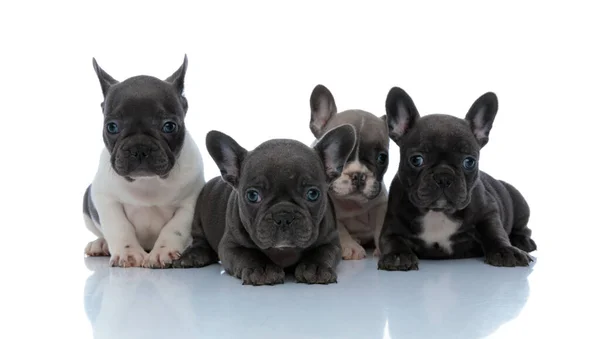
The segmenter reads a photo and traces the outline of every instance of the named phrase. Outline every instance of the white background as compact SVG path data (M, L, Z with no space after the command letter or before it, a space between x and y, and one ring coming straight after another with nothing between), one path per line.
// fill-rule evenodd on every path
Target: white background
M82 266L83 248L94 237L85 229L81 214L82 194L94 176L102 144L101 90L92 66L92 57L117 80L144 73L164 79L179 67L186 52L189 60L185 91L190 106L186 123L204 155L206 179L219 174L203 143L206 132L213 129L222 130L249 150L268 138L293 138L311 144L309 97L313 87L321 82L333 92L339 110L358 108L383 116L386 93L393 86L403 87L413 98L421 114L446 113L462 117L476 98L488 90L499 96L499 112L479 166L491 175L514 184L527 198L533 211L530 224L540 249L537 256L562 275L537 287L557 289L557 299L541 301L536 310L547 323L588 318L575 301L597 298L592 277L584 275L584 270L595 270L598 229L598 103L600 68L598 11L592 2L510 1L415 2L343 1L264 2L252 1L189 2L171 1L159 5L148 1L54 2L16 2L0 4L1 63L0 111L2 115L0 180L2 196L0 234L3 268L0 291L2 307L12 315L2 326L32 333L53 333L71 323L73 334L87 326L84 313L73 313L68 320L57 317L57 305L66 309L81 309L81 297L67 293L89 274ZM388 185L398 166L398 148L393 144L386 179ZM56 267L73 269L55 274Z

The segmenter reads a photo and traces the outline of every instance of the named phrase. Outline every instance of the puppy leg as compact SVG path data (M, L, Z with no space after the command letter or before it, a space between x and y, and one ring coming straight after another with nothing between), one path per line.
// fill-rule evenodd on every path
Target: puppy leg
M195 218L192 228L192 235L193 241L192 245L185 250L179 259L173 261L172 268L197 268L206 266L218 262L218 255L211 247L206 238L199 218Z
M190 204L185 204L181 207L177 209L174 215L162 229L152 249L143 264L144 267L155 268L164 268L170 266L173 262L181 257L181 253L191 244L191 231L194 214L193 202Z
M479 234L485 254L485 262L493 266L505 267L526 266L533 260L525 251L511 245L508 235L502 225L500 218L497 213L490 213L488 219L476 225L476 228Z
M138 242L133 225L129 221L124 212L123 204L104 196L98 196L95 200L97 210L102 223L101 228L111 254L110 265L124 267L137 267L141 266L147 254Z
M246 248L232 244L223 245L224 242L221 242L219 254L223 267L227 273L242 280L242 285L252 285L256 286L281 284L284 282L285 274L284 269L272 263L268 257L257 249Z
M387 209L387 202L375 207L369 211L369 220L374 223L374 243L375 245L374 256L380 256L381 252L379 248L379 240L385 217Z
M85 249L85 255L92 256L108 256L110 255L107 243L102 234L98 229L92 220L88 215L84 214L84 221L87 228L99 238L88 243Z
M342 249L342 256L344 260L360 260L366 258L366 251L356 240L352 238L349 232L346 227L342 221L338 220L337 222L339 235Z
M381 254L378 263L378 270L399 271L419 270L419 261L417 256L413 252L405 239L401 236L386 230L386 226L384 225L380 239L380 248Z
M324 284L337 283L336 267L341 260L341 249L339 245L334 243L330 243L317 247L306 253L295 269L295 276L298 282L310 284Z
M530 210L528 204L520 192L513 186L505 182L501 181L509 192L511 196L513 205L514 215L514 221L512 229L509 236L510 241L512 245L528 253L535 251L537 249L537 245L531 237L532 231L527 227L530 215Z

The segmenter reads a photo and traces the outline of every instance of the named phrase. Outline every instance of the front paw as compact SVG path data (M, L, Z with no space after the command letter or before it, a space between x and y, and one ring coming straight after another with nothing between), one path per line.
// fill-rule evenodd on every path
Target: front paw
M378 270L401 271L417 270L420 268L418 266L419 262L418 257L413 253L390 253L382 256L378 262Z
M85 249L85 254L89 256L108 256L110 255L108 245L105 239L103 238L99 238L89 243L88 244Z
M342 252L342 258L345 260L360 260L366 258L366 252L364 248L353 239L341 240Z
M185 251L179 259L173 261L172 266L174 268L198 268L206 266L218 262L218 258L216 253L212 249L208 248L196 247L198 248L191 248Z
M128 246L115 250L112 254L109 265L113 267L142 267L144 262L148 255L141 247L137 247L133 248Z
M533 258L530 255L523 251L515 247L511 246L506 246L486 253L485 259L485 263L493 266L504 267L529 266L529 262L533 262Z
M161 246L153 249L147 257L143 264L144 267L151 268L163 268L170 267L174 260L180 259L181 255L180 250L176 248L165 246Z
M316 284L324 284L337 283L337 274L333 268L325 265L316 264L312 263L306 263L302 262L298 264L295 270L295 275L296 279L299 283Z
M253 286L282 284L284 282L285 274L283 268L270 264L269 264L264 267L253 267L243 268L241 272L242 285L255 285Z
M538 249L536 244L531 237L524 235L516 234L518 235L511 235L510 238L511 245L520 249L528 253L532 252Z

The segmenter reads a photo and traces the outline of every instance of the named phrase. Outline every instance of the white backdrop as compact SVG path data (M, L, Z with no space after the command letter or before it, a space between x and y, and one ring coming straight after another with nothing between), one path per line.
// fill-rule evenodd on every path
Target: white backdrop
M442 113L463 116L477 96L492 90L499 96L500 109L488 143L483 152L480 167L497 178L511 182L526 196L532 208L531 227L542 254L559 269L583 270L587 252L599 237L597 155L599 75L598 12L591 2L514 1L400 2L302 1L293 6L287 2L236 1L200 2L169 1L158 4L148 1L52 2L2 3L0 10L2 87L0 95L2 162L0 167L2 231L0 237L5 268L33 268L48 283L40 292L59 296L75 277L51 275L54 265L81 265L84 246L94 236L85 230L81 214L82 194L94 175L102 143L101 89L92 67L92 57L118 81L142 73L165 78L179 67L186 52L189 59L185 90L190 106L186 123L204 155L206 179L219 174L203 143L206 132L212 129L222 130L249 150L268 138L294 138L309 144L314 140L309 130L309 97L314 85L322 83L333 92L339 110L358 108L383 116L385 96L392 85L404 88L413 98L421 114ZM29 284L32 291L40 290L37 279L19 280L17 275L1 282L16 315L53 310L19 303L10 288ZM398 165L398 147L392 145L386 181L389 185ZM61 300L62 305L80 307L81 299ZM35 292L24 300L34 303Z

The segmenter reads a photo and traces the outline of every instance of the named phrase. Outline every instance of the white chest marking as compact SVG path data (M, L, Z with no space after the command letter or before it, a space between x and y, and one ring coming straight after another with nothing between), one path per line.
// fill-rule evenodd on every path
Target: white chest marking
M139 206L127 204L124 204L124 209L126 216L130 223L134 226L137 238L141 246L146 249L152 249L162 229L172 218L176 210L176 208L172 206Z
M422 219L422 226L423 230L419 237L422 240L429 245L433 245L436 243L448 253L452 253L452 242L450 239L452 235L456 233L461 224L450 219L442 212L429 211Z

